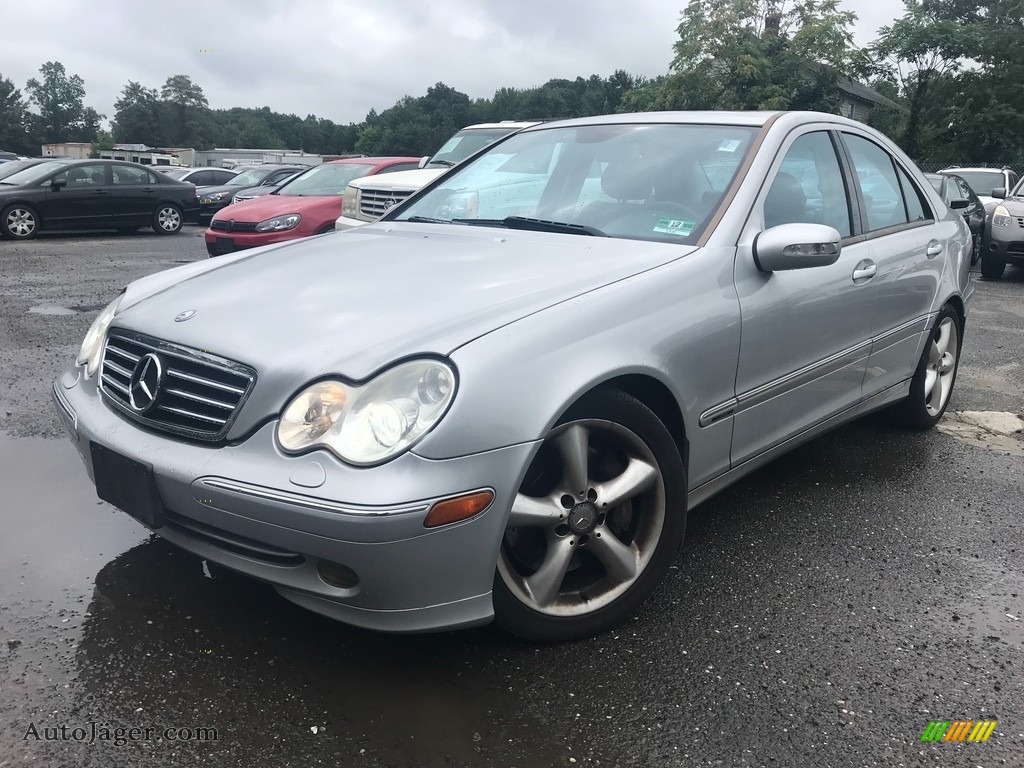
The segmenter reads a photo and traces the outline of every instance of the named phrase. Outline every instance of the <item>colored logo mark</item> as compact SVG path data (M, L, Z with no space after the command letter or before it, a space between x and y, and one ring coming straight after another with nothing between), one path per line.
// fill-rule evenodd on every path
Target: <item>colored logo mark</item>
M965 741L974 742L983 742L988 740L997 725L997 720L983 720L981 721L930 721L920 738L924 742L933 742L946 741L961 742Z

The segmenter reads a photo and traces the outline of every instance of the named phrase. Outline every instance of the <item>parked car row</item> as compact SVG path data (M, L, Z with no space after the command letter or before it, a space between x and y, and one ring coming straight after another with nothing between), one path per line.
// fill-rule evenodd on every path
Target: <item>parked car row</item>
M466 158L364 227L166 270L133 283L97 317L71 367L53 385L53 400L100 495L185 551L271 583L288 600L342 621L385 631L430 631L496 622L511 632L538 641L564 641L604 631L634 613L675 561L690 509L795 446L867 412L885 408L910 429L928 429L941 420L953 390L972 296L970 227L895 143L861 122L819 113L664 113L600 116L527 127ZM364 158L312 168L275 193L216 213L206 242L300 230L327 197L336 207L346 174L388 170Z
M351 180L361 177L401 171L418 167L419 157L363 157L332 161L303 170L277 188L262 196L246 199L228 206L215 213L205 236L208 254L216 256L240 250L333 231L336 219L341 215L343 194Z

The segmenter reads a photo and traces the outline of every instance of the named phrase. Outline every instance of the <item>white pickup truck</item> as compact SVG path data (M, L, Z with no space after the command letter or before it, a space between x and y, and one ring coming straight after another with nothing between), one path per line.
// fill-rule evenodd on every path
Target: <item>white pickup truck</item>
M497 140L522 129L539 123L535 121L501 121L503 122L477 124L463 128L454 135L431 158L424 158L421 169L382 174L356 179L347 186L344 193L342 216L336 220L335 230L344 230L354 228L376 220L391 208L400 203L451 167Z

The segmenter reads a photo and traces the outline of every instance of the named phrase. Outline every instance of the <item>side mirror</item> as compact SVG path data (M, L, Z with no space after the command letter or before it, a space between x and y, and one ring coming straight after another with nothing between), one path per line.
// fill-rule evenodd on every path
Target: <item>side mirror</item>
M809 223L782 224L768 229L758 234L754 241L753 250L754 261L758 269L763 272L772 272L832 265L838 260L841 249L841 236L835 228L824 225Z
M50 187L52 191L58 191L62 188L67 186L67 179L56 179L51 182Z
M430 160L430 156L424 156L420 158L418 165L420 169L424 168Z
M1005 199L1007 195L1007 188L1003 187L992 189L992 197L1000 199Z
M954 210L959 209L965 209L969 207L970 201L966 199L954 199L950 201L949 207Z

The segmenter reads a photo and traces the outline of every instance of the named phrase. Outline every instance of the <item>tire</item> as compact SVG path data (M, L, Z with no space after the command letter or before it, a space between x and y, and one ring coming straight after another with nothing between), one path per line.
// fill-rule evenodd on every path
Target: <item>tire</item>
M1001 278L1005 270L1006 262L987 253L983 253L980 260L980 271L983 277L989 279L997 279Z
M652 592L669 567L685 535L687 486L685 468L671 434L651 410L633 397L614 389L589 394L570 408L545 439L528 470L514 502L499 553L493 592L496 623L508 632L532 641L559 642L583 638L606 630L629 617Z
M157 208L153 216L152 228L159 234L166 235L177 234L182 229L183 223L183 214L181 208L174 204L170 203L162 203Z
M6 237L18 240L27 240L36 236L40 223L38 215L30 206L22 204L13 204L4 209L0 217L0 231Z
M933 428L942 418L950 399L958 370L962 340L962 324L958 313L947 304L940 312L933 327L912 380L908 397L893 406L892 413L902 426L919 431Z

